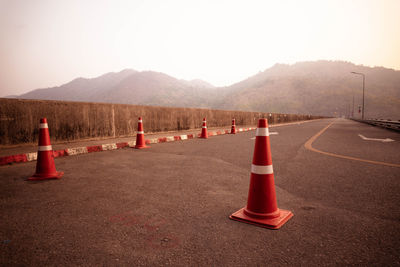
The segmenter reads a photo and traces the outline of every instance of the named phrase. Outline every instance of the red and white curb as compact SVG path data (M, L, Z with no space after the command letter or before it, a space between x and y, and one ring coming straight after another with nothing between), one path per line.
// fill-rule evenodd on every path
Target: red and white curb
M69 148L58 150L54 150L53 153L54 157L74 156L75 155L90 153L103 151L121 149L126 147L130 147L132 148L136 145L136 141L128 141L130 142L114 143L106 144L90 146L82 147ZM37 160L37 152L31 152L22 154L7 156L0 157L0 166L15 163L28 162ZM177 141L182 141L190 139L198 138L202 134L198 133L199 134L192 134L162 137L150 139L146 139L145 142L147 144L152 144ZM214 136L219 135L230 134L230 130L219 130L215 132L208 132L208 136ZM244 132L257 129L255 128L238 128L236 132Z

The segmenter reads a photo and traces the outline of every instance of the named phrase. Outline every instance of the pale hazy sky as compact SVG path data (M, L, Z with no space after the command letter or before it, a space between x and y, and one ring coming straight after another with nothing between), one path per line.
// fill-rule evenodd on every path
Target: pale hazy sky
M369 66L382 66L400 70L400 0L262 0L258 1L210 0L193 1L189 0L142 0L0 0L0 96L23 93L33 89L57 86L79 77L92 78L111 71L117 72L127 68L159 71L181 79L192 79L199 78L218 86L230 85L266 69L277 63L291 63L323 59L348 61Z

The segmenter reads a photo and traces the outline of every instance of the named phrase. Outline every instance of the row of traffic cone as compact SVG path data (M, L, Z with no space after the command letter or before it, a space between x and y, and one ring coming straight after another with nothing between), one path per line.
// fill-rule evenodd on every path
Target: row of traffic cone
M135 148L140 149L149 147L145 144L144 134L142 117L139 117L138 122L138 127L137 138ZM203 118L202 129L200 136L200 138L202 138L207 139L208 137L206 121L206 118ZM235 119L232 120L231 134L236 134L236 132Z
M38 153L36 169L36 173L27 180L31 180L59 179L63 176L64 172L57 172L55 167L54 160L53 150L51 145L49 132L48 127L47 118L41 118L40 122ZM144 135L143 122L142 117L138 117L138 128L137 135L136 144L134 148L139 149L148 148L145 142ZM208 138L206 122L206 118L204 118L203 123L202 130L200 138ZM237 133L234 129L234 118L232 124L232 133Z
M57 172L55 167L53 150L51 145L49 132L48 127L47 119L45 118L40 119L39 132L39 141L37 158L36 171L34 175L28 178L29 181L36 180L59 179L63 176L64 172ZM147 148L148 147L145 143L144 135L142 118L139 116L138 123L138 128L136 144L134 148L139 149Z
M256 135L255 146L251 168L250 182L247 205L230 216L231 219L271 229L278 229L294 215L290 211L277 208L277 204L274 180L268 125L267 119L259 119ZM40 120L39 142L38 155L35 174L27 180L60 179L64 172L57 172L55 167L53 151L51 146L47 120L45 117ZM138 128L137 139L135 148L140 149L149 147L145 143L142 118L140 117L138 121ZM202 130L200 138L208 138L206 122L206 117L203 120ZM236 134L235 121L233 118L231 132L232 134Z
M207 128L206 123L206 118L203 118L202 131L200 137L201 138L206 138L204 139L208 138ZM232 119L231 135L232 134L236 134L236 132L235 119Z

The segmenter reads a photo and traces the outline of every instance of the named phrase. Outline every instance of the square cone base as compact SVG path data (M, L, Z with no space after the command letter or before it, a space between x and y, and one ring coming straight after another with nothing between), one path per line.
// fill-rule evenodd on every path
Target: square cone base
M63 176L64 172L56 172L56 174L48 175L39 175L35 174L27 179L27 180L32 181L42 180L53 179L59 179Z
M144 146L136 146L133 148L137 149L141 149L150 148L150 146L142 145Z
M293 214L292 212L287 210L279 209L280 213L280 216L272 219L268 218L263 219L261 218L255 218L247 216L243 211L245 209L243 208L238 211L234 213L230 216L230 219L235 220L246 223L270 229L278 229L282 227L292 216L293 218Z

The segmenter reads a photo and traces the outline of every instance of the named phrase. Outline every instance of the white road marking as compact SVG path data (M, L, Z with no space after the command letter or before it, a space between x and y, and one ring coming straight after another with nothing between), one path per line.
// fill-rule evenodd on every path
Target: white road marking
M384 139L372 138L368 138L360 134L359 133L359 137L363 139L364 140L376 141L385 142L389 142L396 141L389 138Z
M27 157L27 161L33 161L37 160L37 153L35 152L31 153L27 153L26 155Z
M67 153L69 156L73 155L77 155L81 154L88 153L87 148L88 147L77 147L75 148L69 148L67 149ZM101 145L103 146L103 150L105 150L104 147L106 145Z
M110 144L103 144L102 147L103 151L109 150L113 150L117 149L117 147L116 143L112 143ZM83 153L85 153L84 151Z

